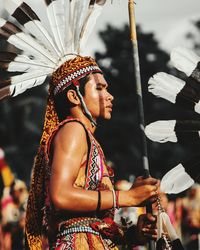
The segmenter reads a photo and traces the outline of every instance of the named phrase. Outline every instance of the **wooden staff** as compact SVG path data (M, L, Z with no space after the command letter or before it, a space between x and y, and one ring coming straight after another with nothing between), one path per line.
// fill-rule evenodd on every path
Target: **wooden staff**
M134 0L129 0L128 5L129 12L130 32L130 36L132 44L132 53L135 76L136 91L138 104L139 125L141 134L142 150L142 163L144 171L144 176L145 178L149 177L149 164L147 152L147 145L146 136L144 130L145 127L144 114L143 102L142 93L141 76L140 71L139 56L138 49L137 34L136 29L135 14L134 7ZM155 249L155 245L153 241L151 241L148 246L149 250L151 250ZM152 207L151 205L147 205L146 210L146 212L151 213L152 213Z

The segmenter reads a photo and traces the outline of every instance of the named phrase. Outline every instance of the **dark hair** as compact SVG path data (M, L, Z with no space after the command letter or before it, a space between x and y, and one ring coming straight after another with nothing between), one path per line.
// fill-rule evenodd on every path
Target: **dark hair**
M64 89L61 93L57 94L54 98L55 103L55 107L58 117L58 118L60 122L66 118L66 117L70 115L70 110L72 106L72 105L69 101L67 97L67 92L72 89L76 91L76 87L72 84L71 85ZM80 87L79 86L80 91L83 96L85 95L85 86L89 79L89 75L86 75L86 76L78 80Z

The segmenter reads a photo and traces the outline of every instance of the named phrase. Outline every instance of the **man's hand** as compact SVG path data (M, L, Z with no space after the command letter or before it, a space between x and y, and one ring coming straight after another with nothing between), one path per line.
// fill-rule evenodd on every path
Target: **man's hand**
M150 177L145 179L139 176L133 184L130 190L128 191L131 199L130 206L144 206L149 203L154 203L158 197L159 189L160 182L156 179Z
M140 244L144 244L149 240L156 240L157 238L157 228L156 221L157 223L156 217L151 214L147 213L149 214L143 214L139 216L137 225L136 234L137 239Z
M140 245L144 245L146 244L148 240L157 240L157 222L156 217L150 214L143 214L139 216L137 225L135 226L131 226L127 231L125 236L125 240L127 244L131 246Z

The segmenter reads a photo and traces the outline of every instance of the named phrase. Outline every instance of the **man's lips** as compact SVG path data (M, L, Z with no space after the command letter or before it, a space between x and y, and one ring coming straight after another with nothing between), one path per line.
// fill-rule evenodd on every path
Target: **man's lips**
M106 108L111 110L112 112L113 105L110 105L106 106Z

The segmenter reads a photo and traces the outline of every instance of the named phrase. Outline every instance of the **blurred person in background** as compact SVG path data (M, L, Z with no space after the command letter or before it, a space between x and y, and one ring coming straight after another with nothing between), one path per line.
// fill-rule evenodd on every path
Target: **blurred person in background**
M199 250L200 248L200 186L199 184L195 184L187 191L187 196L183 198L182 211L182 234L186 250Z
M6 193L6 189L8 191L10 187L14 180L14 176L10 168L5 159L5 154L2 148L0 148L0 250L8 250L12 248L10 248L11 242L10 238L10 233L3 233L2 222L3 218L2 217L2 203L1 201L4 193Z
M5 154L3 150L3 149L0 148L0 199L2 198L4 187L10 187L14 180L14 176L12 172L5 159Z
M2 221L3 245L3 250L22 250L24 245L23 240L25 221L25 214L26 206L28 195L28 191L26 185L23 181L19 180L15 180L10 187L4 188L4 192L3 197L1 202L2 208Z

